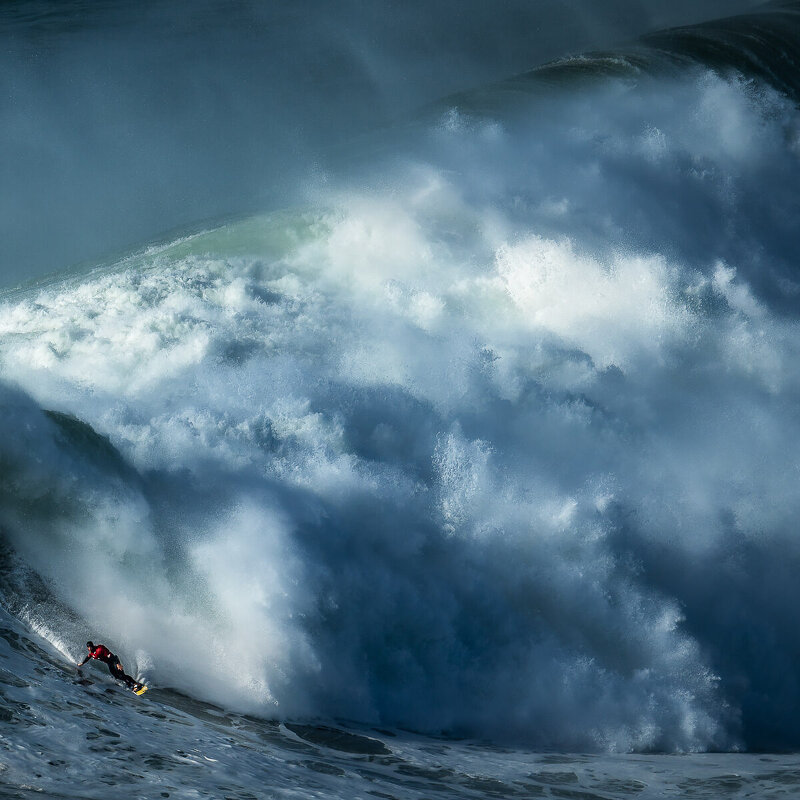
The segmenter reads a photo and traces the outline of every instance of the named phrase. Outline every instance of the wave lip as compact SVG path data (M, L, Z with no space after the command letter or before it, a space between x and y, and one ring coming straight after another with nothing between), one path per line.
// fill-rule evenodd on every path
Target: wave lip
M517 107L529 105L531 101L552 102L564 93L586 90L611 81L634 83L650 78L679 77L693 68L710 69L723 76L739 75L762 82L796 102L800 94L800 76L796 65L800 62L800 5L794 0L766 4L755 12L657 31L641 36L636 42L613 49L583 52L561 57L500 81L452 94L434 105L434 114L444 108L455 107L464 113L502 117Z

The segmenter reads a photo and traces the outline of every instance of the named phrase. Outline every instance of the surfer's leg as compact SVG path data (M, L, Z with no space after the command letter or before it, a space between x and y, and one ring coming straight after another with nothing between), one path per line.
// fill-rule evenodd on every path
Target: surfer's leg
M114 661L108 663L109 670L114 678L125 683L128 688L134 689L139 686L138 682L133 678L125 673L120 661L117 657Z
M120 661L116 658L108 664L109 670L114 678L122 681L129 686L136 683L130 676L126 675Z

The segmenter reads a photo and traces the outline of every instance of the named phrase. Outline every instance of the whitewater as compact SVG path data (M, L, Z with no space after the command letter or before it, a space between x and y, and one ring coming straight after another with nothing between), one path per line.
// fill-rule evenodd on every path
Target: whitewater
M624 50L564 59L528 74L441 100L418 115L318 164L291 205L205 224L0 294L0 782L9 796L125 797L553 797L778 796L800 783L797 663L800 347L797 220L800 216L800 121L789 59L797 5L783 3L737 21L654 36ZM142 699L128 695L97 667L75 671L87 638L106 643L150 690ZM699 41L723 41L733 56L710 55Z

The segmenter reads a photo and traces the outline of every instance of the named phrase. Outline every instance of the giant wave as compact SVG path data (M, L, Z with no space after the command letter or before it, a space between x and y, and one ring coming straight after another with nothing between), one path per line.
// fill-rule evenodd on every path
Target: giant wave
M531 98L507 114L451 106L393 140L353 177L332 171L310 190L305 206L228 223L135 252L114 263L4 296L0 321L2 388L0 526L9 549L4 587L19 615L59 631L61 646L74 657L88 631L137 658L141 675L233 709L269 716L335 718L568 749L687 750L798 745L800 730L793 710L798 506L799 405L796 227L800 119L791 98L753 77L692 67L678 74L623 76ZM44 590L26 601L17 558L41 578Z

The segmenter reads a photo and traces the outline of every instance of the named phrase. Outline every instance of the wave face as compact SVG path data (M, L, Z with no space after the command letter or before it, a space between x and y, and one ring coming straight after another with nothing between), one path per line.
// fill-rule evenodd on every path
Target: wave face
M764 83L696 68L673 77L609 80L541 96L505 115L469 115L457 106L397 137L354 175L329 174L302 208L246 219L135 253L114 264L4 297L1 314L0 526L10 551L2 580L18 614L58 632L58 647L75 658L89 632L126 655L146 678L236 710L270 716L336 718L567 749L624 751L797 746L794 672L800 553L796 534L800 390L796 224L800 211L800 118L792 102ZM15 558L44 581L35 597L21 596L30 580Z

